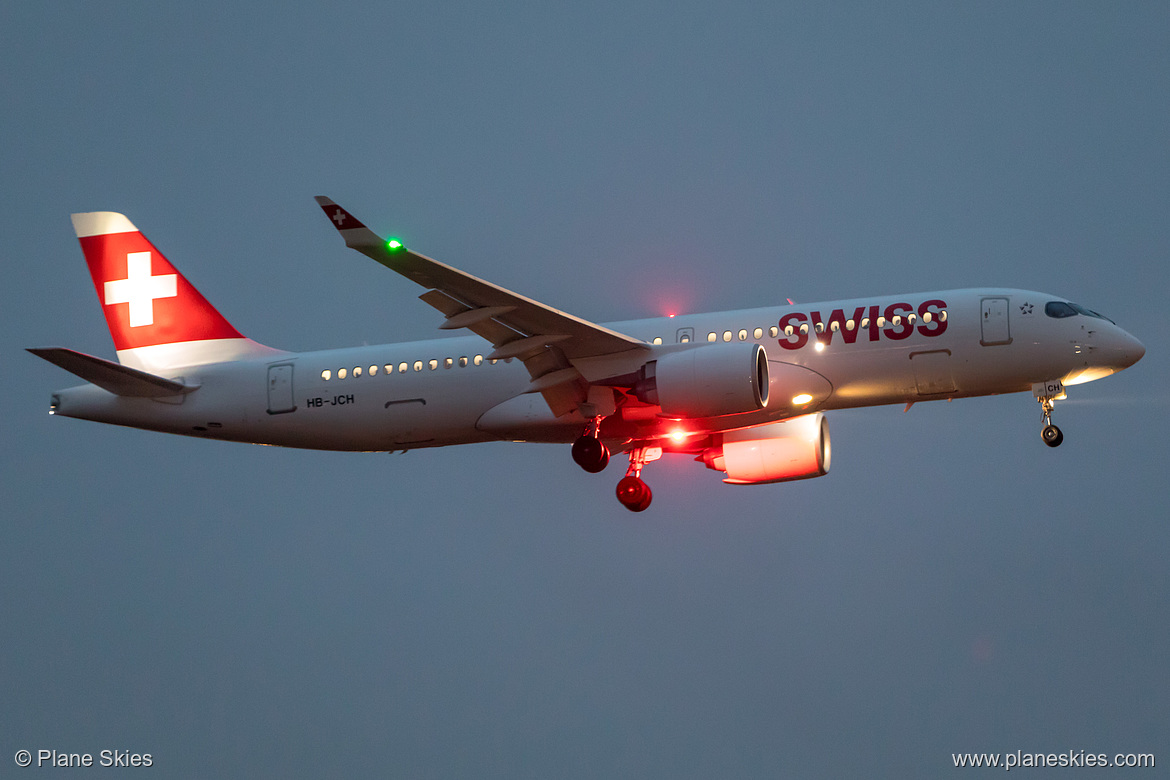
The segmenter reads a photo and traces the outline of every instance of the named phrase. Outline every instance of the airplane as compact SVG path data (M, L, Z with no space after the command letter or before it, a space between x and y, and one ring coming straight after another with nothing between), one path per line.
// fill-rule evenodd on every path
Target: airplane
M824 476L831 464L827 411L852 408L1031 391L1043 410L1042 441L1053 448L1065 438L1051 420L1054 403L1067 397L1065 388L1104 377L1135 364L1145 353L1142 343L1104 316L1059 296L1020 289L974 288L767 307L599 324L587 321L416 253L394 238L382 238L331 199L315 198L346 245L425 288L419 298L443 314L439 329L471 333L448 338L298 353L261 345L238 332L123 214L111 212L74 213L72 220L116 348L117 362L59 347L28 350L87 382L52 394L49 414L203 438L322 450L393 451L493 441L571 443L571 458L590 474L604 471L612 453L626 453L629 464L615 491L621 504L635 513L647 509L653 497L641 471L664 454L687 454L734 485L768 484Z

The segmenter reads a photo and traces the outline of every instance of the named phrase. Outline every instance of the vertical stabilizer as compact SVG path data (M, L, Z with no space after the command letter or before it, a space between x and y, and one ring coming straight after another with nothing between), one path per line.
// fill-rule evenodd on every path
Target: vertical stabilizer
M284 354L244 337L217 311L123 214L112 212L91 212L72 215L73 224L87 262L120 362L131 367L150 372L166 371L177 367L271 355L275 357Z

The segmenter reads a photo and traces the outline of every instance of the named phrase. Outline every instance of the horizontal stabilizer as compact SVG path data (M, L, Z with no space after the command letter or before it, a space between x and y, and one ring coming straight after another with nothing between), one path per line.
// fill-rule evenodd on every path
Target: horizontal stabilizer
M197 389L198 385L191 386L100 358L65 348L54 347L27 349L32 353L99 387L119 396L153 398L179 395L189 393Z

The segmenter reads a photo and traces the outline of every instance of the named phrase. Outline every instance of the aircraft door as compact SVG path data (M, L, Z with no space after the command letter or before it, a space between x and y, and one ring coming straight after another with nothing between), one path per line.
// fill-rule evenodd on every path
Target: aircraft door
M982 298L981 325L981 345L998 345L1011 343L1008 298L1004 297Z
M296 411L293 395L293 365L288 364L270 366L268 370L268 414L278 414Z

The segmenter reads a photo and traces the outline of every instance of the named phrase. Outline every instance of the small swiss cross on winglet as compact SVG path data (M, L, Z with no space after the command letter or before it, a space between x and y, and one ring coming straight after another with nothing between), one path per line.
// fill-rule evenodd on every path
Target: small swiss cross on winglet
M362 223L341 207L336 204L328 198L323 196L317 196L315 199L332 222L339 231L355 229L366 227Z
M393 247L388 247L386 242L346 210L325 196L316 196L315 200L340 234L347 246L358 250L379 262L385 262L387 252L400 248L400 243Z

